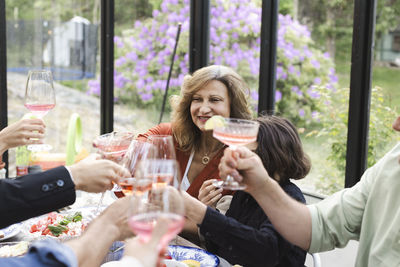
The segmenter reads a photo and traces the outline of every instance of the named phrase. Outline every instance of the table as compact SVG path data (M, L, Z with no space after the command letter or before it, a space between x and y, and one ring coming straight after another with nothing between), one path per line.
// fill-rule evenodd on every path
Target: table
M185 246L192 247L200 248L200 247L189 241L179 236L178 236L172 240L170 244L175 245ZM89 205L93 205L98 203L98 195L97 197L91 200L85 199L79 198L73 206L75 208ZM22 232L21 232L16 235L6 240L0 241L0 243L3 242L25 241L32 241ZM220 262L219 267L231 267L232 265L224 259L218 256L217 257L219 258ZM106 197L104 201L108 202Z

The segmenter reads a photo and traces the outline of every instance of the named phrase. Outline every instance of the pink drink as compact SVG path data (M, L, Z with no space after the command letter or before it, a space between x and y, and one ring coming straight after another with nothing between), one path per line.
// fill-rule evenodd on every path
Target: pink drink
M173 174L165 173L159 173L157 174L149 175L148 178L152 180L154 184L162 184L169 185L173 178Z
M213 137L214 137L223 143L230 146L236 146L245 145L256 141L257 139L257 133L254 134L256 135L250 135L240 134L228 133L224 132L222 128L220 129L214 129L213 132Z
M136 215L129 218L128 223L130 227L135 234L139 235L144 242L148 242L150 240L152 232L156 224L158 218L163 218L163 223L168 225L167 231L160 241L159 248L165 248L171 239L177 234L181 231L184 225L184 217L180 215L171 213L158 213L154 212L150 213Z
M48 111L49 111L55 107L55 104L24 104L27 109L28 109L34 114L40 117L42 117L48 113Z

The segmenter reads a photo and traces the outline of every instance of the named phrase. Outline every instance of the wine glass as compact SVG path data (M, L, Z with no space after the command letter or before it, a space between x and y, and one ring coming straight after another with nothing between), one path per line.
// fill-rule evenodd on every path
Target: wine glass
M119 164L122 162L127 151L134 136L133 132L114 132L116 131L98 136L93 142L93 147L97 148L99 154L105 159L111 160ZM104 191L101 196L96 209L95 214L98 214L105 194ZM118 185L114 185L113 190L119 190Z
M148 159L170 160L176 160L176 155L174 143L172 135L151 135L148 137L148 141L154 146L154 151L150 156L149 154ZM178 175L173 177L173 185L177 188L179 184L180 186L180 176ZM179 164L177 164L177 168L179 171Z
M32 113L38 117L42 119L50 110L54 108L56 104L55 93L53 84L53 80L52 73L47 70L32 70L34 71L29 71L26 86L24 102L24 106ZM48 144L33 144L27 146L27 149L31 151L46 151L51 150L52 147Z
M137 167L141 161L147 159L150 155L154 153L154 146L147 142L136 140L132 140L132 141L122 161L121 160L121 165L128 169L131 173L132 177L120 179L120 180L117 186L114 186L113 193L119 198L123 197L126 195L132 195L133 187L134 185L138 187L144 187L145 189L147 183L143 181L140 182L141 184L138 183L135 178L135 172ZM151 181L150 186L151 188Z
M132 202L128 223L132 231L144 242L148 242L157 223L162 223L167 225L167 229L158 246L159 251L162 251L174 237L176 235L182 230L185 221L184 216L184 202L180 191L172 186L164 186L158 187L153 184L153 188L145 193L141 192L139 193L135 192L132 196Z
M154 145L155 149L155 153L151 156L155 159L169 159L176 160L176 156L175 149L172 136L170 135L151 135L147 138L149 142Z
M225 122L223 126L218 126L213 129L213 137L217 139L223 143L227 145L233 150L238 146L244 145L256 142L259 127L259 123L255 121L241 119L231 118L224 118ZM235 181L234 178L228 175L225 181L217 181L213 183L214 186L229 190L242 190L246 188L246 186Z

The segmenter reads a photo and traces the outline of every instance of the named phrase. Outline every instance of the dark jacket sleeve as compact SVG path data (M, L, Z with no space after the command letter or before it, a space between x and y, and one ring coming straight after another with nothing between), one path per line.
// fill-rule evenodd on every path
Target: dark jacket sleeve
M14 223L22 221L27 219L33 217L47 213L74 203L76 198L75 191L75 186L66 167L58 167L47 171L28 175L14 179L0 179L0 228L3 228Z
M278 233L261 208L247 193L240 192L241 196L236 191L236 202L232 201L230 209L235 205L235 209L240 215L235 218L223 215L209 207L207 209L206 214L200 227L200 232L206 240L208 250L215 253L229 261L232 264L239 264L247 267L252 266L304 266L306 252L295 246L287 241ZM246 224L237 220L243 220L242 215L246 216ZM249 197L243 196L245 193Z

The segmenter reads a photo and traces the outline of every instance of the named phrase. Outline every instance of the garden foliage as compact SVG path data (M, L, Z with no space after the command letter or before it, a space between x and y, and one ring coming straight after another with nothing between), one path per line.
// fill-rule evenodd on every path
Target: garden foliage
M315 89L318 90L321 96L318 105L321 111L317 116L321 123L322 128L311 132L306 136L323 136L325 141L322 148L327 154L328 166L314 166L314 168L320 168L320 176L316 185L319 190L326 194L330 194L343 188L345 175L347 136L348 108L349 102L349 88L341 88L334 91L328 89L324 87L319 87ZM372 89L371 99L368 144L367 167L374 165L387 151L394 143L397 139L396 134L392 129L391 125L396 117L396 111L387 106L388 100L379 86Z
M160 106L161 100L165 90L169 67L174 46L178 23L182 23L182 30L170 83L170 94L178 94L184 75L188 73L189 22L190 6L189 0L167 0L162 2L158 9L154 9L152 17L141 21L137 20L131 29L125 30L121 36L115 36L115 71L114 76L117 101L131 104L139 107ZM310 123L318 108L316 102L321 95L313 88L324 85L329 89L333 89L337 83L333 62L328 54L323 52L316 48L307 27L299 24L288 15L279 15L279 20L276 76L277 80L276 101L276 112L291 119L299 126ZM250 98L255 111L257 110L258 94L258 79L259 71L261 12L260 1L253 2L245 0L215 0L211 2L210 19L210 64L220 64L230 66L245 78L251 89ZM90 81L88 93L99 94L99 81Z

